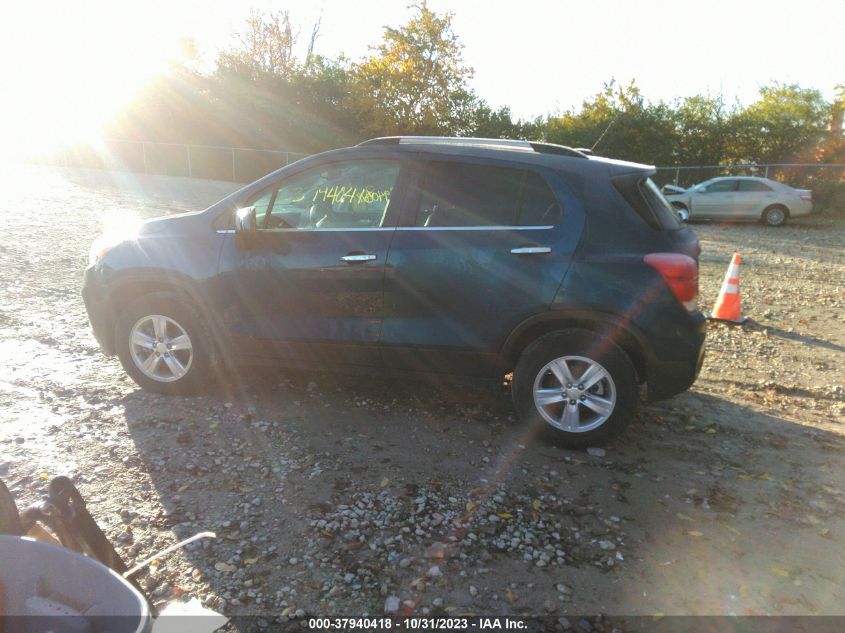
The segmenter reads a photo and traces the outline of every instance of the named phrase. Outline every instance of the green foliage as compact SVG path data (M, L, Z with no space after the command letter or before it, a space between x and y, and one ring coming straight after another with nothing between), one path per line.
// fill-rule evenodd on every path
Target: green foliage
M841 214L845 214L845 181L841 180L826 180L817 183L813 188L814 207L829 212L833 212Z
M822 141L831 113L831 105L825 102L819 91L801 88L797 85L776 84L761 88L759 100L734 115L734 141L730 147L733 161L741 162L773 163L778 162L804 162L812 158L813 149Z
M672 109L663 102L649 103L643 97L638 87L632 82L626 86L621 86L612 81L591 100L584 102L579 112L570 111L559 117L549 118L546 128L546 137L550 142L591 149L602 155L640 162L663 164L671 162L676 144L676 132Z
M374 54L352 67L352 91L353 105L360 114L363 130L372 135L424 134L450 134L456 127L452 115L464 102L467 94L467 83L473 72L471 68L464 66L461 54L462 46L451 27L452 14L439 16L429 9L424 0L413 6L417 13L407 24L399 28L386 27L382 42L374 48Z

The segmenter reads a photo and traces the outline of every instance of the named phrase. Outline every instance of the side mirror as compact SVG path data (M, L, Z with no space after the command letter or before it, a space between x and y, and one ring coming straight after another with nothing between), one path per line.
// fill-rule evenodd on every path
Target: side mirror
M254 206L237 209L235 219L235 237L237 246L243 248L248 248L253 244L256 233L256 211Z

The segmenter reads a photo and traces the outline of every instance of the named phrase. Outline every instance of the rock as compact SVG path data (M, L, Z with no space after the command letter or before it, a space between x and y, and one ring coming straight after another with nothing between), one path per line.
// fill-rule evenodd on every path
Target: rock
M469 592L470 596L474 598L478 595L478 591L476 587L474 585L470 585L469 588Z
M616 548L616 545L610 541L606 540L601 540L600 542L599 540L599 545L602 550L612 550Z
M587 448L587 453L592 456L597 457L603 457L606 455L606 451L604 449L595 447Z
M384 612L387 614L397 614L400 609L400 601L399 597L395 596L390 596L385 600L384 607Z
M571 594L571 589L563 583L560 583L556 585L556 587L557 591L561 593L566 595Z
M437 565L432 565L429 569L427 573L429 577L434 578L442 577L443 573Z
M437 608L441 608L444 604L444 600L443 599L438 597L439 598L435 598L432 602L432 605Z
M406 568L410 566L411 562L411 560L407 558L404 558L400 560L399 565L400 568Z
M426 549L426 557L433 559L444 559L447 554L447 546L442 543L438 542L433 544Z
M237 567L233 565L223 562L217 562L214 567L217 571L229 573L236 571Z

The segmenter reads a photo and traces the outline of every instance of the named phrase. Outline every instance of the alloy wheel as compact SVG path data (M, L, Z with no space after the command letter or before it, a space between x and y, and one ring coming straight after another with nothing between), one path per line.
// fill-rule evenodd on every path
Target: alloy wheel
M184 377L190 369L193 359L193 348L191 340L184 328L173 319L162 315L149 315L138 320L130 331L129 347L133 361L141 372L149 378L161 382L174 382Z
M616 387L610 374L602 365L591 359L580 356L565 356L553 360L545 365L538 373L534 382L533 393L534 403L538 411L545 420L554 427L567 432L582 433L598 428L608 420L614 411L616 403Z

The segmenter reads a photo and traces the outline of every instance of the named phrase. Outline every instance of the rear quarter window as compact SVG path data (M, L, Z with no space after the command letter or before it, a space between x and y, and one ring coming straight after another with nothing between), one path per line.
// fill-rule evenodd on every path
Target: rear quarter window
M674 230L681 228L671 205L648 175L641 172L618 176L613 179L614 186L638 215L650 226L656 229Z

